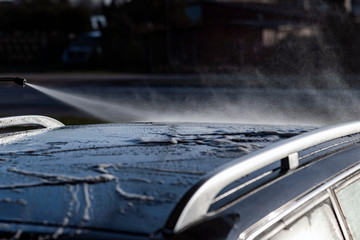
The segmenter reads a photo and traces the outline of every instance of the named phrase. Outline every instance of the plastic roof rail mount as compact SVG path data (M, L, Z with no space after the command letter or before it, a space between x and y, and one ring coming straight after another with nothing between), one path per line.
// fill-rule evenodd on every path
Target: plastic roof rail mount
M184 229L193 223L200 220L207 215L208 210L218 194L221 190L233 182L242 178L249 174L277 161L281 161L282 168L289 169L294 169L299 165L298 152L325 142L353 134L360 133L360 121L355 121L322 128L317 130L296 136L269 146L263 149L242 157L236 159L223 166L222 166L207 174L199 183L189 190L179 203L168 220L167 228L172 229L175 233Z
M26 116L20 116L10 117L0 118L0 128L12 127L17 126L40 126L46 128L56 128L64 126L62 123L52 118L44 116L34 115L28 115Z

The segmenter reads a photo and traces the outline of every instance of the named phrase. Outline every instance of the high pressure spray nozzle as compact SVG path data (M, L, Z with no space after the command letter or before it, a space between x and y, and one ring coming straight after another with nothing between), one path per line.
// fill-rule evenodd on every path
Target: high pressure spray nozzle
M11 81L21 86L25 87L27 82L26 79L21 78L17 77L0 77L0 81Z

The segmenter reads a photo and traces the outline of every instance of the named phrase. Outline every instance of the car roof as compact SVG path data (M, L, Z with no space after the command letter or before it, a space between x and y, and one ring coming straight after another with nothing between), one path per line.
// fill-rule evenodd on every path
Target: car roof
M351 122L322 128L273 144L255 152L233 160L229 163L214 170L206 176L191 189L178 205L170 219L168 228L181 233L182 229L190 228L200 220L204 221L211 220L213 216L217 216L221 219L227 218L226 213L232 215L243 216L242 220L233 223L238 235L268 214L274 217L274 211L285 204L323 184L343 172L349 174L348 168L359 169L352 166L358 162L359 147L356 147L359 140L360 122ZM236 186L231 186L238 179L242 180ZM239 206L244 206L240 212ZM230 184L231 188L226 189ZM223 198L228 200L224 202Z
M175 207L187 192L210 172L238 158L274 143L313 129L308 127L290 126L261 126L236 124L154 123L137 123L135 124L110 124L79 126L69 126L44 130L33 130L20 133L3 134L1 138L2 145L0 153L1 166L0 171L0 207L2 212L0 221L5 222L18 221L61 226L66 222L66 227L95 229L147 235L164 228Z

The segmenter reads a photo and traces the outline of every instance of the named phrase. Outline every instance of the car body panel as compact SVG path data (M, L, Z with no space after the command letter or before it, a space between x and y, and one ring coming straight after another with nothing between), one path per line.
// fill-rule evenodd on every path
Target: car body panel
M335 155L331 155L304 167L297 171L291 172L285 176L275 181L270 185L265 188L258 190L256 193L245 198L233 207L226 210L223 214L230 213L240 213L240 220L236 224L237 235L239 235L261 219L271 216L271 218L267 218L265 222L275 218L281 211L275 214L275 211L288 205L288 207L290 202L300 198L348 169L358 164L359 160L360 147L356 146L340 152ZM242 219L241 216L252 216Z
M41 132L35 135L36 130L21 134L14 139L9 136L2 136L3 144L0 153L0 200L1 222L11 222L40 224L64 228L99 229L105 231L134 233L144 235L153 233L163 228L171 212L181 197L209 171L247 153L311 129L302 127L247 126L232 124L140 124L112 124L64 127Z

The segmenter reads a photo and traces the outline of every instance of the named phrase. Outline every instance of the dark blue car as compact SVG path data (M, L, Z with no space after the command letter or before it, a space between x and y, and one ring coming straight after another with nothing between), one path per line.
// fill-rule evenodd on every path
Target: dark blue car
M0 238L5 239L270 239L274 240L291 239L359 239L360 160L360 122L354 122L323 128L288 126L267 126L234 124L150 123L110 124L75 126L66 126L53 119L40 116L19 116L0 119L1 132L0 169ZM32 127L24 130L23 126Z

